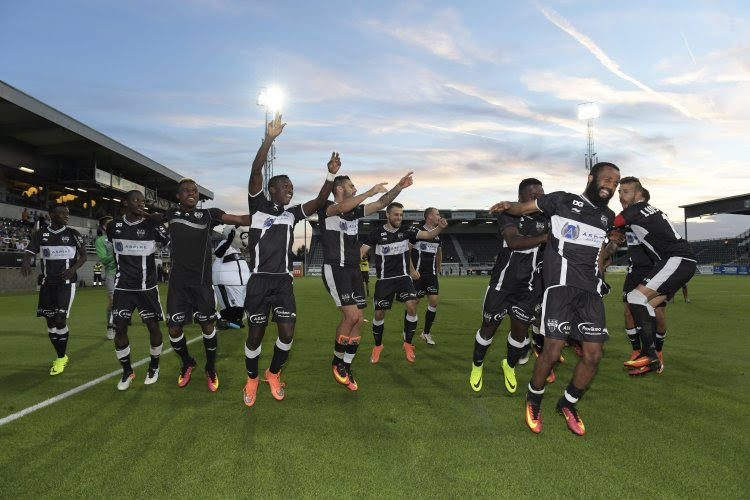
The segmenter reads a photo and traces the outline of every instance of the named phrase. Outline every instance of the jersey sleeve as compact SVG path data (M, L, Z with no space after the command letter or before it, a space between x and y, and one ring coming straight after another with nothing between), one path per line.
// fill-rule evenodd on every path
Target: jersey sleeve
M225 213L226 212L218 208L209 208L208 213L210 217L210 222L212 227L218 225L223 224L222 218Z
M333 204L335 203L330 200L326 200L326 201L322 207L318 209L317 214L318 214L319 224L322 227L324 227L324 222L323 222L327 216L326 214L327 208Z
M85 250L85 246L83 238L79 232L71 229L71 231L79 256L85 255L86 251Z
M355 219L358 219L365 217L365 206L366 205L362 204L352 210L350 213L353 214Z
M421 229L417 226L410 226L405 232L405 236L407 237L408 241L412 243L412 244L416 243L417 239L417 235L420 230Z
M35 255L39 252L41 235L43 231L41 228L35 232L30 240L30 241L25 250L25 251Z
M285 209L293 215L295 219L295 223L304 220L309 216L304 213L303 205L299 204Z
M542 197L537 199L536 202L537 208L545 214L545 215L550 216L554 215L556 213L558 205L562 200L565 195L565 192L561 191L551 193L547 194Z
M365 234L361 241L365 245L370 247L374 247L377 243L377 237L379 232L381 228L379 227L375 227L369 232Z
M166 228L163 224L154 224L154 234L155 240L165 246L169 241L168 232Z
M168 223L169 222L173 219L175 215L174 214L175 210L173 209L168 209L165 213L162 219L164 223ZM113 223L110 223L109 227Z
M637 222L640 216L640 210L638 204L633 204L624 210L614 218L614 227L621 227L632 224Z
M262 209L268 202L268 200L262 190L260 192L254 195L248 194L248 204L250 215Z
M502 234L503 230L509 227L517 227L518 219L504 213L499 213L497 216L497 223L498 231Z

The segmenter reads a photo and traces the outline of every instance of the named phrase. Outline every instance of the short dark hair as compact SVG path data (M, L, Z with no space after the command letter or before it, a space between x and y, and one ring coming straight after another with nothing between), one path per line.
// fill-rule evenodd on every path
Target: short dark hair
M346 175L339 175L334 178L332 190L335 193L336 188L343 185L344 184L346 180L350 180L350 178Z
M535 178L526 178L519 183L518 192L520 194L522 193L524 189L530 186L537 185L542 186L542 182Z
M649 191L645 188L642 188L642 192L644 200L644 201L648 203L650 200L650 195Z
M67 210L67 206L65 204L59 203L55 203L49 207L48 211L50 215L56 210L59 208L66 208Z
M137 193L138 194L144 195L143 194L141 191L137 190L130 190L132 191L128 191L125 195L124 198L130 200L132 196L133 196Z
M620 171L619 167L613 163L609 162L599 162L592 166L589 174L596 178L599 172L605 168L609 167L614 169Z
M632 176L627 176L625 177L620 179L620 185L625 184L635 184L636 186L636 190L641 191L644 189L639 179L639 178Z
M276 188L278 183L283 180L290 181L290 179L287 175L283 174L282 174L271 177L268 182L266 186L270 189L272 187Z
M438 210L437 208L433 207L427 207L429 208L425 209L423 215L425 220L433 210Z
M401 203L397 202L392 202L387 206L386 211L387 213L391 213L389 212L394 208L399 208L403 209L403 205Z

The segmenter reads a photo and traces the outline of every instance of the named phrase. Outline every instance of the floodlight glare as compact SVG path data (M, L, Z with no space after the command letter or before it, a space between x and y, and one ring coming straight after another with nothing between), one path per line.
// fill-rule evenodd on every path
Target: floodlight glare
M19 167L19 170L29 173L34 173L34 170L30 168L24 166L20 166L22 167Z
M280 111L284 103L284 97L282 91L277 87L269 87L265 92L264 102L264 106L268 108L272 112Z
M586 102L578 105L578 120L588 120L592 119L599 118L600 114L600 110L598 104L594 102Z

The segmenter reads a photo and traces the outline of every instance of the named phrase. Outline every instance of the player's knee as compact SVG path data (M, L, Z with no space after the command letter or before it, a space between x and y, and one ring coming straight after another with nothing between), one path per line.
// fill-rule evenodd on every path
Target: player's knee
M634 289L627 294L627 301L631 306L636 305L636 306L640 305L645 306L648 304L648 299L639 289Z
M597 367L601 360L602 356L602 349L584 349L582 358L583 362L590 366Z

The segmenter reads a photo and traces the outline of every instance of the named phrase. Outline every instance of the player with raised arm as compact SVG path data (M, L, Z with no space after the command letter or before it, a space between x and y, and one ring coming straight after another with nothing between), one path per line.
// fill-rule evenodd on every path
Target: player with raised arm
M483 302L482 324L475 337L470 385L476 393L482 389L483 362L497 329L506 315L510 316L511 326L507 341L507 353L501 364L504 376L504 385L509 393L515 393L517 388L515 367L529 347L528 329L534 318L534 297L538 296L539 291L533 289L535 272L542 259L541 251L547 239L549 228L549 219L543 214L539 213L517 216L499 213L497 217L498 235L502 243ZM531 203L545 195L541 181L533 178L521 180L518 190L519 203Z
M144 211L145 203L144 195L140 191L134 190L127 193L123 199L125 213L123 217L116 218L106 227L106 236L113 248L116 265L112 314L115 327L115 353L123 369L123 374L117 385L118 390L123 391L128 389L135 377L130 358L130 347L128 335L128 328L133 312L136 307L150 335L150 362L144 382L148 386L158 380L160 355L162 350L162 333L158 323L163 320L163 312L159 295L155 256L157 249L157 243L166 244L168 240L166 227L140 215Z
M362 277L359 268L361 257L358 236L358 227L359 219L383 209L395 199L401 191L413 183L412 172L408 172L395 187L386 192L385 183L380 183L361 195L357 195L356 188L348 176L339 175L334 180L333 188L334 202L328 201L325 206L318 211L324 257L323 274L324 284L340 312L340 319L336 331L332 368L334 379L354 392L359 388L352 371L351 366L361 339L360 331L363 320L362 309L366 307ZM361 204L368 198L379 193L384 193L377 201L366 204Z
M277 325L278 333L270 366L265 372L265 379L269 384L273 399L282 400L285 396L285 384L280 381L280 372L289 355L292 345L296 320L296 304L293 288L292 262L289 258L294 240L294 226L324 206L332 189L333 181L341 166L339 154L334 152L327 165L328 175L316 198L302 204L288 206L293 196L294 186L287 175L277 175L268 180L269 200L263 193L263 166L272 143L282 132L285 125L281 121L281 115L277 114L273 122L269 124L266 136L254 160L248 185L250 218L248 241L250 277L247 286L245 305L249 326L245 349L245 361L248 377L243 392L243 403L249 407L254 405L259 381L259 358L261 351L261 344L271 313Z
M37 317L45 317L50 340L58 356L52 363L50 375L58 375L64 371L69 359L66 352L69 335L67 322L75 295L77 276L76 272L86 261L86 254L82 237L77 230L67 227L69 212L67 207L61 204L55 204L49 210L51 222L49 226L41 227L32 237L24 253L21 269L22 276L29 276L32 272L30 261L32 255L41 254L41 270L40 274L42 278L38 302Z
M662 374L663 368L662 348L665 336L655 336L657 330L656 309L670 296L680 290L692 277L696 270L697 262L689 244L676 231L667 217L662 211L646 202L643 196L643 188L638 178L628 177L622 188L628 190L620 195L627 207L614 219L615 227L630 230L640 241L648 255L655 264L637 286L627 294L627 302L636 324L641 344L639 356L624 363L626 367L631 368L630 375L640 375L653 371Z
M370 363L378 363L383 347L382 341L386 311L392 308L394 297L405 303L406 313L404 320L402 349L405 353L407 361L411 363L415 362L413 338L417 325L417 295L412 278L416 273L411 260L410 251L410 240L432 240L438 236L447 225L447 221L441 217L432 229L426 230L413 226L403 229L401 225L403 220L403 205L397 202L391 202L387 208L387 222L375 226L360 249L360 255L365 255L372 246L375 250L375 256L377 280L373 296L374 314L372 322L373 334L375 342L371 355Z
M417 305L422 297L427 297L428 304L425 316L425 324L419 337L429 345L436 345L431 333L431 328L436 316L439 299L439 284L438 277L441 272L442 260L442 243L439 235L432 239L411 238L410 242L412 246L410 256L414 269L414 287L417 293ZM422 229L428 232L438 226L442 216L437 208L431 207L424 210L424 224ZM415 259L417 264L413 263Z
M616 231L608 232L615 215L607 206L616 189L620 179L619 168L612 163L600 162L593 166L588 176L586 189L583 194L554 192L532 201L522 203L502 202L491 207L491 212L505 212L518 216L534 213L540 211L550 218L550 229L544 256L544 281L546 287L542 306L541 333L545 336L544 349L536 361L526 397L525 422L533 432L540 433L542 428L541 405L546 379L552 367L558 360L568 338L581 342L582 355L574 370L573 377L557 404L557 411L565 417L568 428L577 435L585 434L585 426L578 413L576 405L593 378L601 359L603 343L608 339L602 296L609 291L603 279L604 263L614 252L624 237Z

